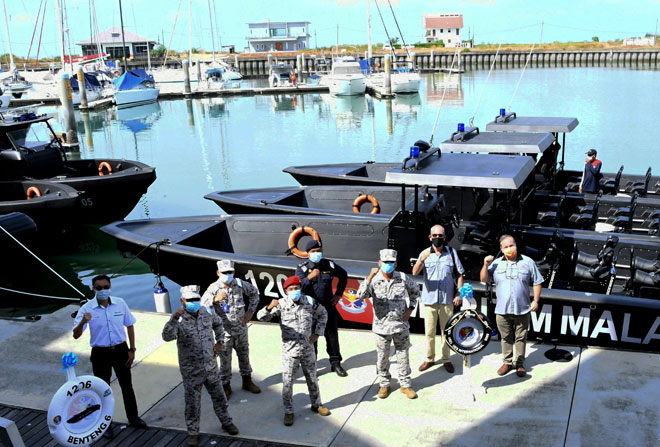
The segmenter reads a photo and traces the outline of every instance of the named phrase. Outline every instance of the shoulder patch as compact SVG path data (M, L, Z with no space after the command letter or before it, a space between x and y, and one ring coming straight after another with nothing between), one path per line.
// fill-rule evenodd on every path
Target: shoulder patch
M330 261L328 261L331 268L334 269L335 267L335 266L334 262L329 260Z
M243 284L241 279L237 278L235 278L235 280L238 286L242 288Z
M307 295L305 295L308 302L311 306L314 306L316 302L311 296Z

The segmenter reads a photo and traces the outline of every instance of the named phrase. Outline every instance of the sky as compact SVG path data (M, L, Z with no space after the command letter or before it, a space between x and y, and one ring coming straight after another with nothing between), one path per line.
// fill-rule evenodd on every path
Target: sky
M423 41L422 15L426 13L458 12L464 15L463 39L469 33L474 33L475 43L531 43L540 41L543 21L542 42L590 40L596 35L602 41L654 33L660 12L660 0L390 0L406 43ZM185 51L188 47L189 31L189 2L192 2L192 46L210 51L212 46L210 17L214 17L215 46L233 44L239 52L246 47L247 23L264 21L310 21L310 47L334 45L339 34L339 44L367 44L366 0L121 0L125 28L156 41L164 41L176 50ZM28 53L40 7L45 2L45 17L42 34L40 19L31 50L31 58L35 55L41 33L40 57L60 55L54 0L5 0L13 53L24 58ZM74 44L90 36L90 3L94 2L99 31L119 25L119 0L60 0L66 4L72 53L79 54L81 48ZM374 1L370 0L372 43L386 42L387 38ZM378 0L390 36L399 36L387 0ZM0 53L8 53L7 38L4 22L0 20L2 30L0 38ZM215 12L209 13L209 2L215 6Z

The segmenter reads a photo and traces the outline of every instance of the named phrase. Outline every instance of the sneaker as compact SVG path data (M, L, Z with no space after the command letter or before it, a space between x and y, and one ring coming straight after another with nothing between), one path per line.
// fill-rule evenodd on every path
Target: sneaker
M388 387L380 387L378 394L378 396L380 399L384 399L388 397L390 393L390 388Z
M227 425L222 425L222 430L230 435L237 435L239 432L238 428L232 423L231 423Z
M294 423L294 414L292 413L288 413L284 415L284 425L287 426L292 426Z
M408 387L402 387L401 386L400 391L405 394L407 398L411 399L415 399L417 398L417 394L416 393L412 388Z
M199 435L188 435L187 440L187 446L190 447L198 447L199 445Z
M317 406L312 406L311 409L311 411L317 413L322 416L327 416L331 414L330 410L326 407L321 405L322 406L315 407Z

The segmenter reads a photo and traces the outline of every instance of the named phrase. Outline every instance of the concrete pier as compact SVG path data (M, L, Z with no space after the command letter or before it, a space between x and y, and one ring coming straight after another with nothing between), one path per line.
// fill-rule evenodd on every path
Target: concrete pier
M391 355L392 393L387 399L377 399L378 383L374 367L376 359L373 336L369 331L340 330L340 339L348 378L340 378L330 371L323 338L319 340L318 370L322 400L333 414L325 418L312 413L304 379L300 371L294 386L295 423L292 428L283 426L280 328L275 324L252 323L249 328L253 378L263 393L254 395L240 389L241 382L236 363L232 383L234 392L229 400L229 410L240 432L239 439L312 446L353 447L390 446L497 446L514 445L557 446L620 445L652 446L660 444L660 417L656 405L660 399L658 355L565 346L575 357L569 363L552 363L542 355L551 346L528 343L527 376L521 379L512 373L500 378L495 372L501 364L500 345L495 341L472 359L472 368L464 370L461 356L451 355L457 373L449 374L439 365L421 373L417 369L425 357L425 341L422 335L412 335L410 354L413 388L420 394L417 400L409 400L398 391L396 357ZM0 404L45 410L52 396L66 379L61 370L61 355L72 350L79 356L78 375L91 374L89 334L75 340L71 337L73 305L35 322L0 321L0 333L5 361L0 364ZM176 344L162 342L161 330L170 315L134 311L136 318L137 353L132 372L141 417L152 427L185 430L183 391L177 360ZM221 427L213 412L210 397L203 391L201 427L202 433L222 435ZM120 389L115 379L111 385L116 394L115 422L126 423Z

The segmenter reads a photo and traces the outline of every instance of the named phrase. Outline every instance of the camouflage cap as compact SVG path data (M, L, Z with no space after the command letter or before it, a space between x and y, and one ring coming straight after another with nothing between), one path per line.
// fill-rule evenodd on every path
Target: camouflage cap
M235 270L234 267L234 262L228 259L222 259L218 261L217 262L217 268L221 273L228 272L232 272Z
M186 299L190 299L201 298L200 293L199 295L200 287L201 286L195 285L187 285L189 286L184 286L180 288L182 298Z
M397 255L397 251L393 249L382 249L384 250L380 250L380 260L384 262L396 262Z

